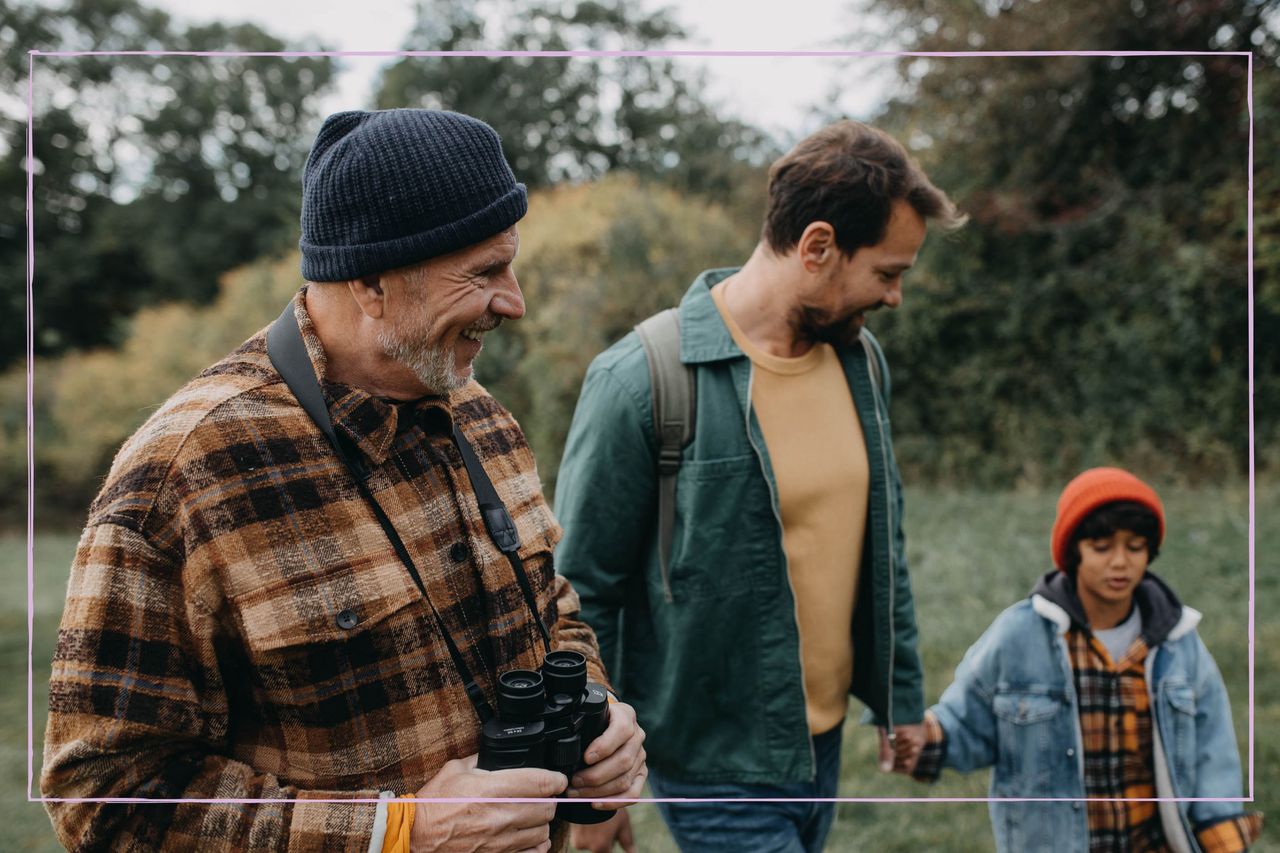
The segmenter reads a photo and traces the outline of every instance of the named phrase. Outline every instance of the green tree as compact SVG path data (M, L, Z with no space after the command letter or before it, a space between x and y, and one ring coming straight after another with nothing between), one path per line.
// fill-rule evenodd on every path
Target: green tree
M916 149L936 183L956 196L973 221L954 241L932 240L908 289L908 309L876 320L895 367L895 423L903 463L919 475L995 481L1058 479L1086 465L1122 461L1165 476L1215 477L1243 472L1247 456L1247 58L1220 56L902 58L899 68L904 89L877 120ZM1100 0L1082 6L1007 0L968 4L872 0L868 10L891 18L897 39L907 49L925 51L993 49L1253 50L1259 69L1255 105L1271 86L1277 55L1273 1L1223 0L1192 5ZM1257 183L1256 210L1275 211L1280 201L1274 170ZM1257 329L1276 331L1274 284L1262 284ZM1274 267L1275 222L1263 219L1258 254ZM1276 124L1257 124L1259 153L1276 146ZM1260 351L1259 378L1280 367L1275 348ZM1259 392L1274 405L1274 387Z
M35 57L34 120L35 347L41 355L118 341L122 319L155 300L209 300L216 292L217 274L258 256L284 248L296 241L300 172L317 119L316 100L330 85L334 69L328 58L227 57ZM132 0L75 0L60 6L22 4L4 5L0 41L4 48L2 88L27 95L28 50L94 50L281 51L286 44L253 25L212 24L180 28L164 13ZM0 254L6 271L0 281L0 299L15 319L24 315L26 116L0 115L1 182L6 201L0 211ZM10 322L0 334L0 365L16 359L25 348L22 323Z
M515 173L532 188L570 180L589 180L618 168L667 180L683 189L722 196L736 192L753 166L757 168L777 153L774 144L762 131L723 115L705 96L705 82L700 76L683 73L669 57L490 57L405 57L385 69L376 99L377 108L424 106L456 110L483 118L498 130ZM523 4L508 0L466 3L461 0L419 0L415 26L404 42L404 49L466 51L654 50L683 35L683 30L667 11L650 12L622 0L544 0Z

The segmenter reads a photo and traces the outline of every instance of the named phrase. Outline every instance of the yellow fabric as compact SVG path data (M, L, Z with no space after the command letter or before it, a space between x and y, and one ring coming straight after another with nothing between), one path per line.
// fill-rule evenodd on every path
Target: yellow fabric
M387 804L387 824L382 853L409 853L412 828L416 814L416 803L412 802L402 803L394 801ZM414 794L405 794L402 798L413 798Z
M765 439L776 481L783 528L783 544L795 599L808 724L812 734L828 731L844 719L853 666L852 623L863 545L868 502L869 472L864 435L838 355L830 345L820 343L798 358L783 358L770 354L751 342L726 310L722 286L712 288L712 296L734 340L754 365L751 402Z

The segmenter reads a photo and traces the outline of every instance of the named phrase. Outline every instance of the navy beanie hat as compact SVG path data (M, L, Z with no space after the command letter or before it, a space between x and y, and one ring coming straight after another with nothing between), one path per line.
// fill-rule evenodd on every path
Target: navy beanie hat
M457 113L424 109L399 109L382 111L349 111L332 114L322 124L304 168L300 240L302 276L311 282L343 281L408 265L479 243L516 223L527 211L526 186L517 182L504 157L497 133L483 121Z

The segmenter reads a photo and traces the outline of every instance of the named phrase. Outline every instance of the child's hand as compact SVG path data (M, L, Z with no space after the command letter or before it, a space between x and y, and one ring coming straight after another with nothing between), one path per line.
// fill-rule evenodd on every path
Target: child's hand
M926 736L924 723L895 726L892 745L884 727L879 728L880 740L879 766L882 772L897 772L909 775L913 772L925 744Z

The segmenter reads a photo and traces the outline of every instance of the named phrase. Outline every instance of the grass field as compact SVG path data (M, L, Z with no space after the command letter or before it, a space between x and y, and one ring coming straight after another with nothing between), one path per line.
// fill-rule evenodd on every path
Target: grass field
M907 534L926 673L926 700L936 700L966 648L1004 607L1025 594L1047 561L1047 543L1055 496L1047 493L989 493L908 489ZM1205 613L1200 632L1222 670L1231 698L1245 772L1246 795L1249 787L1247 491L1241 488L1165 492L1169 534L1155 569L1193 606ZM8 566L0 600L0 767L0 826L5 827L5 850L59 850L40 803L27 803L26 624L26 539L18 535L0 538L0 565ZM1254 780L1258 808L1276 820L1280 810L1280 683L1275 675L1280 665L1280 530L1273 513L1280 504L1280 484L1266 484L1257 490L1256 654ZM931 804L841 804L827 849L835 851L991 851L986 804ZM38 778L49 666L75 535L38 535L35 543L34 704L35 772ZM877 771L875 731L850 725L846 732L840 794L847 797L984 796L986 773L962 777L948 772L937 785L928 787ZM652 805L632 807L639 849L656 853L675 850ZM1273 826L1254 850L1280 852L1280 841Z

